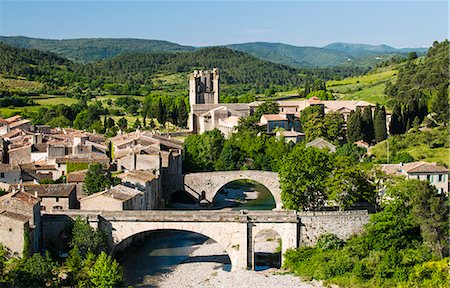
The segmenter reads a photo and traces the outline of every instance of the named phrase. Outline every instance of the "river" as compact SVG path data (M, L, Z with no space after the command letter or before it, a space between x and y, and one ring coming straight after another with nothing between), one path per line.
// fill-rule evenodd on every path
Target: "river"
M177 265L184 262L189 261L189 255L207 241L211 241L206 237L193 233L174 231L159 231L151 233L141 244L125 251L126 255L121 261L124 268L124 272L126 284L135 287L157 287L162 275L170 271ZM275 202L270 192L262 184L245 181L235 181L224 187L218 194L214 202L214 209L253 210L270 210L275 208ZM222 263L221 268L227 271L231 269L228 256L214 257L203 256L199 261L210 261Z

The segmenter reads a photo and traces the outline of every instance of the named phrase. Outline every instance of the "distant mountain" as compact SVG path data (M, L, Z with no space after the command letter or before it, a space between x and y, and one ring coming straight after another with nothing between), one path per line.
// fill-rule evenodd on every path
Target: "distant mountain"
M340 43L334 43L321 47L326 50L344 53L347 55L355 57L363 57L371 55L396 54L408 53L409 52L414 51L418 53L426 53L429 48L405 48L399 49L386 45L378 45L358 44L344 43L338 42Z
M189 46L184 46L171 42L159 40L151 40L124 38L112 39L114 38L91 38L75 39L59 40L31 38L20 36L8 37L0 36L0 41L10 45L22 48L29 48L44 51L52 52L69 59L79 62L89 62L111 58L126 52L168 52L191 51L196 48Z
M405 55L412 50L420 54L426 52L427 48L412 48L398 49L385 45L376 46L363 44L335 43L322 47L305 47L289 45L281 43L255 42L254 43L232 44L225 46L234 50L247 53L260 59L297 68L318 68L342 66L353 67L370 67L395 55ZM20 36L10 37L0 36L0 41L10 45L22 48L30 48L54 53L74 61L84 63L113 58L121 54L137 52L179 52L198 50L191 46L185 46L166 41L123 38L119 39L105 38L93 38L57 40L29 38Z
M279 43L257 42L249 43L227 45L229 48L247 53L264 60L287 65L294 67L303 67L307 68L316 67L327 67L338 66L348 61L348 56L343 53L315 47L301 47Z

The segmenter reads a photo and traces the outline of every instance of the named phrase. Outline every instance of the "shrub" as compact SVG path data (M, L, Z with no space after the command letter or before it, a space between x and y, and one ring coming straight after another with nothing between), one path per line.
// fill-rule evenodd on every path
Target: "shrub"
M448 287L450 280L450 258L447 257L439 261L430 261L419 264L415 266L413 272L409 274L408 287Z
M316 248L317 247L324 250L331 249L338 249L342 247L344 243L341 239L339 239L335 234L329 233L325 233L327 234L322 234L319 238L316 244Z

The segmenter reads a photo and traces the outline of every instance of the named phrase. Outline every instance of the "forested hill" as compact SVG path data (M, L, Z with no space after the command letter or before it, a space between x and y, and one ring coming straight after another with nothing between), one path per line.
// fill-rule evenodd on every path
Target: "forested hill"
M296 68L320 68L341 66L352 67L372 67L394 56L404 56L412 50L420 54L426 52L426 48L408 49L398 49L385 45L376 46L363 44L335 43L322 47L303 47L280 43L254 42L255 43L232 44L225 47L250 54L260 59L290 66ZM185 46L166 41L158 40L133 39L125 38L120 39L108 38L91 38L59 40L30 38L21 36L8 37L0 35L0 42L17 47L35 49L54 53L71 60L81 63L86 63L113 58L123 53L144 52L169 52L192 51L198 49L191 46Z
M339 66L358 67L372 67L395 56L405 57L408 52L414 51L420 54L426 53L427 49L425 48L409 49L411 48L398 49L385 45L378 46L363 44L334 43L321 48L317 47L305 47L288 45L281 43L255 42L253 43L233 44L226 47L248 53L261 59L277 63L281 63L295 67L305 67L309 68L320 67L334 67Z
M192 52L165 53L126 53L111 59L85 64L79 64L47 52L13 47L0 43L0 73L10 76L20 76L45 83L52 87L71 86L76 83L89 85L91 89L95 89L106 83L131 84L135 85L144 84L151 85L151 77L158 73L170 74L182 72L190 73L193 69L206 69L214 67L219 67L221 75L221 83L228 84L245 84L251 87L260 88L267 88L271 85L279 85L297 87L303 83L305 75L301 76L298 70L290 67L261 60L247 54L222 47L215 47L199 49Z
M114 78L120 82L127 81L119 77L128 77L128 75L135 75L140 78L159 72L173 73L176 72L189 72L195 69L206 69L215 67L219 67L220 71L221 83L230 84L247 84L258 87L267 87L272 84L283 85L299 85L302 81L298 70L287 66L264 61L242 52L236 51L223 47L211 47L197 50L193 52L167 53L138 53L124 54L112 59L97 62L92 65L101 75Z
M31 38L20 36L10 37L0 36L0 42L22 48L29 48L44 51L53 52L59 55L72 60L84 63L103 59L112 58L126 52L164 52L191 51L195 49L194 47L181 45L167 41L123 38L122 39L106 38L94 38L74 39L60 40Z

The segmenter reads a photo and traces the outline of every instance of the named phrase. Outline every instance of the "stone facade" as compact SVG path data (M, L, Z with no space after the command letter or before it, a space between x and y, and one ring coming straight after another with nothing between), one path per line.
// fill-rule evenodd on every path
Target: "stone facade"
M12 212L6 211L2 211L0 214L0 243L2 243L10 254L10 256L17 257L21 257L23 256L25 237L24 233L30 233L29 228L29 218L26 216Z

